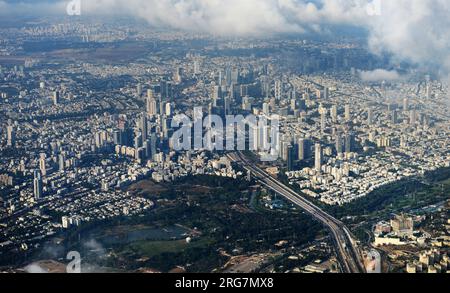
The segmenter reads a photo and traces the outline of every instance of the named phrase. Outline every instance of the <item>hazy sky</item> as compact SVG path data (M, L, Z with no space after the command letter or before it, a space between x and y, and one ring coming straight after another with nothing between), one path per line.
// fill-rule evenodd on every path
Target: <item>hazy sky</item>
M444 71L450 72L450 0L444 0L246 0L81 0L82 14L130 15L142 19L155 26L228 35L262 35L281 33L321 32L323 25L351 25L364 28L369 32L368 43L370 49L375 53L384 51L389 52L399 59L438 66ZM71 1L10 1L0 0L0 14L26 13L55 14L65 15L65 5Z

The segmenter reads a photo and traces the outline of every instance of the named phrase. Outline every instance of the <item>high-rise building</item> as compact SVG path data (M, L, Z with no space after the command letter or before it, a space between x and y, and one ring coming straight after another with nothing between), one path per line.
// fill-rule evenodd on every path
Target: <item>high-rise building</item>
M287 167L288 171L293 171L294 167L294 149L292 145L290 145L288 146L287 155Z
M321 172L322 162L323 158L322 147L320 144L321 143L316 143L315 146L315 169L317 172Z
M59 170L60 172L64 172L65 168L65 156L62 152L61 154L59 154L58 158Z
M415 108L413 108L410 112L410 123L411 125L415 125L417 120L417 112Z
M327 110L325 109L323 109L321 113L321 132L324 133L326 128L326 120Z
M53 103L55 106L59 104L60 99L60 95L59 91L55 91L53 94L52 100L53 98Z
M368 117L367 121L368 125L373 125L374 119L374 113L372 108L370 106L367 111L368 115Z
M142 96L142 85L140 82L137 86L137 96L140 97Z
M153 117L157 115L157 103L155 98L150 96L148 97L147 98L147 104L146 106L147 110L147 114L151 117Z
M165 114L167 117L171 117L172 115L172 107L171 103L166 103L165 106Z
M342 136L339 132L336 136L336 144L335 142L336 153L339 154L343 153L343 145Z
M331 115L332 121L333 123L337 123L338 116L338 112L337 105L333 105L331 109Z
M346 121L350 121L351 119L351 108L349 104L346 104L345 107L345 119Z
M298 160L302 161L306 159L306 145L307 143L305 139L303 138L299 138L297 144L298 148L297 153L298 151Z
M34 170L34 171L33 190L35 199L38 200L41 198L42 198L43 190L42 182L42 178L40 170Z
M354 137L352 133L348 132L344 134L345 144L345 152L347 153L351 153L353 150L353 143Z
M14 127L12 125L8 125L7 128L7 146L10 147L14 147L15 145L15 134Z
M40 155L39 164L39 168L42 175L42 176L46 176L47 173L46 168L46 157L45 153L41 153Z
M276 81L275 82L275 99L277 100L281 100L283 95L283 85L282 81L278 80Z
M222 91L220 86L216 85L214 85L212 91L212 99L213 107L217 107L218 103L218 101L222 99Z
M329 89L330 88L326 87L324 89L324 94L323 98L326 100L328 100L329 96Z
M391 122L392 124L396 124L398 120L398 114L397 110L392 110L391 117Z
M154 96L154 91L152 89L148 89L147 92L147 97L148 99L152 99L156 98Z
M409 111L409 100L408 98L404 98L403 101L403 111Z
M269 103L263 103L263 113L266 115L270 115L270 107Z
M142 134L142 137L143 141L146 141L148 137L148 121L147 116L146 114L142 114L142 116L140 118L139 124L139 128Z

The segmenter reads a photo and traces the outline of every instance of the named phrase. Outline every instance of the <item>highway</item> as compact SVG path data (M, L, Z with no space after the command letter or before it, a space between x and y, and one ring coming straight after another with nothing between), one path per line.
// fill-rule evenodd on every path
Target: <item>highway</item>
M288 187L272 177L263 170L251 162L240 152L236 152L228 154L228 158L234 162L242 165L248 171L250 171L252 176L259 182L291 202L302 209L324 225L330 232L335 246L338 259L341 263L342 271L346 273L365 273L360 251L357 244L353 239L350 232L346 226L341 222L325 212Z

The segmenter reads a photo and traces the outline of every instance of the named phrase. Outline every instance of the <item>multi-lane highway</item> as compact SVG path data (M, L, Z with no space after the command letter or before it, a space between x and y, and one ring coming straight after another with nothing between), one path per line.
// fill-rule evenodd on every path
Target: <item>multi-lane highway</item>
M364 273L364 267L362 263L361 254L356 242L354 241L348 228L341 222L325 212L288 187L272 177L263 170L251 162L240 152L235 152L228 155L229 159L242 165L246 170L250 171L252 176L256 178L260 183L282 196L302 209L319 221L330 231L336 250L338 258L342 266L343 272L350 273Z

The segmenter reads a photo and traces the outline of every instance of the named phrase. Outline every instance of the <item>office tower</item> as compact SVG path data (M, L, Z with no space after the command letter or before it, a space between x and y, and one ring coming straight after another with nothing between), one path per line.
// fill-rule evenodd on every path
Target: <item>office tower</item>
M266 115L270 115L269 103L263 103L263 113Z
M58 158L59 170L60 172L64 172L65 168L65 155L61 153L62 154L59 154Z
M291 111L295 111L297 108L297 100L293 98L292 100L291 98L290 105Z
M215 85L214 87L213 85L212 95L212 99L213 107L217 107L218 101L222 99L222 91L220 86Z
M15 133L14 129L12 125L8 125L7 128L7 146L10 147L14 147L15 145Z
M322 158L323 154L322 152L322 148L320 144L321 143L316 143L315 148L315 169L317 172L321 172L322 162Z
M294 149L292 145L290 145L288 146L287 155L287 167L288 171L293 171L294 167Z
M327 110L325 109L323 109L321 113L321 132L324 133L326 128L326 120Z
M428 82L427 81L426 91L426 95L427 99L430 99L432 94L431 89L430 83Z
M392 124L396 124L398 120L398 114L397 110L393 110L391 114L391 122Z
M257 124L250 124L249 127L249 149L252 151L258 151L259 141L259 130Z
M339 154L343 153L343 145L342 136L339 132L336 137L336 144L335 142L336 153Z
M34 170L34 171L33 190L35 199L38 200L41 198L42 198L43 190L42 182L42 178L40 170Z
M143 142L142 139L142 133L140 131L135 135L134 139L134 143L133 145L137 153L137 150L141 147Z
M346 104L345 107L345 119L346 121L350 121L351 119L351 109L349 104Z
M101 148L103 146L103 142L102 133L99 131L94 134L95 141L95 145L97 148Z
M195 60L194 63L194 74L197 75L201 74L201 65L200 60Z
M298 149L298 160L302 161L306 159L306 140L302 138L300 138L297 143Z
M344 137L345 141L345 152L347 153L351 153L353 150L353 142L354 138L352 133L345 133Z
M172 107L171 103L166 103L165 108L165 114L167 117L171 117L172 115Z
M409 102L408 98L404 98L403 101L403 111L408 111L409 109Z
M175 71L174 78L175 82L177 83L181 83L182 81L183 71L181 67L177 67Z
M239 70L238 68L234 68L233 70L232 68L231 75L231 84L229 85L238 84L239 82Z
M157 152L157 145L158 141L156 133L152 133L150 137L150 151L152 160L154 160Z
M229 68L228 66L225 70L225 80L226 86L230 86L232 83L232 74L230 66Z
M140 82L137 86L137 96L140 97L142 96L142 85Z
M413 108L410 112L410 125L415 125L417 120L417 113L415 108Z
M250 111L252 106L251 103L249 96L244 96L242 100L242 110L249 111Z
M330 88L326 87L324 89L324 94L323 98L326 100L328 100L329 96L329 89Z
M164 138L168 138L169 134L168 119L166 117L162 117L161 120L162 136Z
M368 119L367 121L368 125L373 125L374 119L374 113L372 108L370 107L369 107L367 112L368 114Z
M160 81L160 91L161 97L162 99L166 99L167 98L169 93L168 92L168 82L164 79Z
M146 141L148 137L148 121L147 116L146 114L142 114L139 121L139 128L142 134L142 137L143 141Z
M148 89L147 92L147 98L150 99L154 99L154 91L152 89Z
M278 80L276 81L275 82L275 99L277 100L281 100L283 95L283 85L282 81Z
M122 145L122 138L120 130L115 130L113 133L113 141L114 145Z
M45 153L41 153L40 155L39 164L39 168L42 175L42 176L46 176L47 172L46 171L46 157Z
M53 103L55 106L59 104L60 99L60 95L59 91L55 91L53 94Z
M151 117L153 117L157 115L157 103L154 97L150 96L148 96L147 99L147 104L146 106L147 110L147 114Z
M288 156L289 148L291 145L289 141L283 140L285 141L281 141L281 148L280 157L281 157L283 161L287 162L288 160Z
M333 105L331 109L331 115L332 121L333 123L337 123L338 113L337 105Z
M219 86L223 86L224 84L224 74L222 70L219 70L218 74L217 83Z
M224 97L223 102L223 113L224 115L228 115L231 114L231 98L229 97Z

